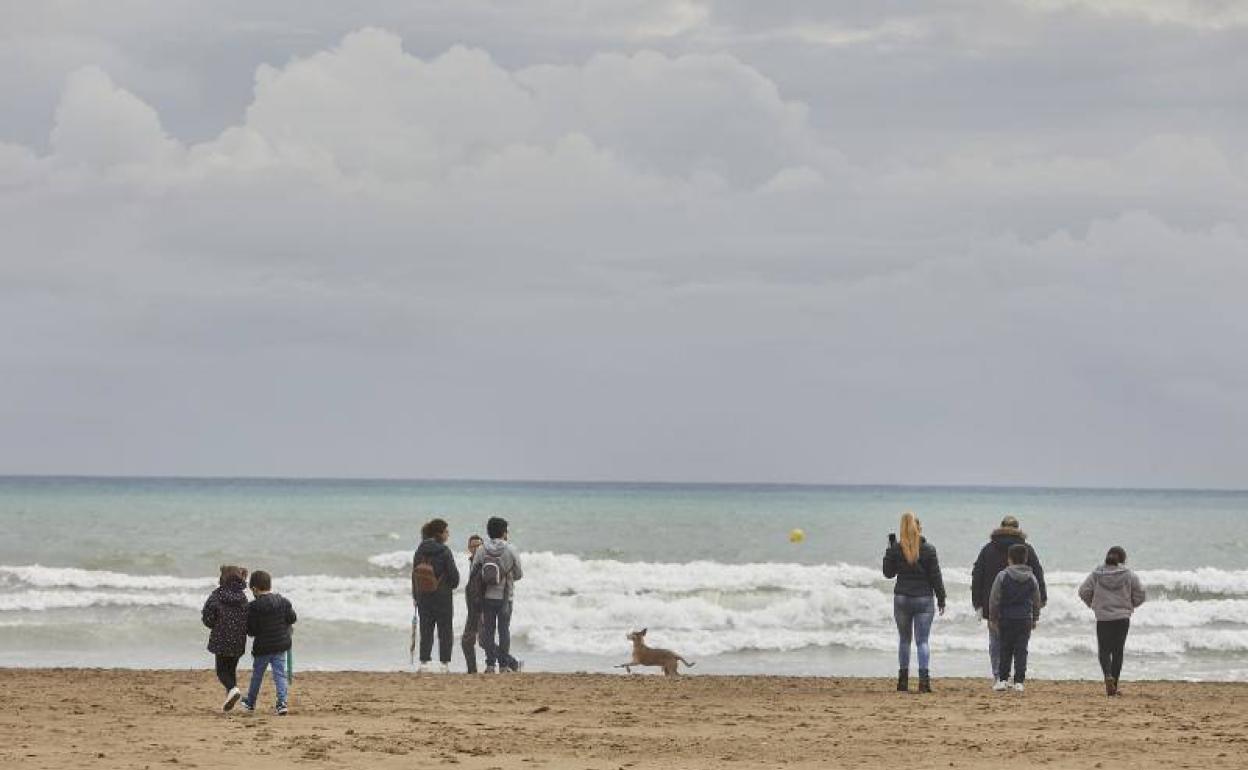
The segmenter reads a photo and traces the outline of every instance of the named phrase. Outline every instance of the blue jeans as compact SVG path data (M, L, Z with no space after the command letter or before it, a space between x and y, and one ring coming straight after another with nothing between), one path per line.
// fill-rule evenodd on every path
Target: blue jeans
M253 656L253 670L246 700L246 704L254 708L256 703L266 669L272 667L274 681L277 691L277 706L287 705L288 683L286 668L286 652L270 654L258 655Z
M1023 620L1005 619L999 620L1001 647L998 675L998 680L1008 681L1011 669L1013 663L1014 681L1021 684L1025 681L1028 655L1028 645L1032 629L1032 620L1028 618Z
M899 668L908 669L910 662L910 646L913 638L918 654L919 669L924 671L929 669L930 661L930 652L929 637L936 610L934 597L930 595L923 597L901 595L894 595L894 616L899 634Z
M1001 639L999 631L989 624L988 628L989 640L989 653L992 673L995 680L999 671L1000 665Z
M505 599L482 599L482 608L480 638L481 645L484 649L487 668L497 665L501 669L514 669L518 666L516 659L510 655L510 622L512 611L512 603ZM497 630L497 642L494 638Z

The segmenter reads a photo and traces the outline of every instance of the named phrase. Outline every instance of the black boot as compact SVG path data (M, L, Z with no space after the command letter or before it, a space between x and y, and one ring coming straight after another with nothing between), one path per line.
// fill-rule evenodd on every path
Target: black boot
M932 693L929 671L926 669L919 669L919 684L918 693Z
M896 688L898 692L908 692L908 677L909 671L907 667L899 669L897 684Z

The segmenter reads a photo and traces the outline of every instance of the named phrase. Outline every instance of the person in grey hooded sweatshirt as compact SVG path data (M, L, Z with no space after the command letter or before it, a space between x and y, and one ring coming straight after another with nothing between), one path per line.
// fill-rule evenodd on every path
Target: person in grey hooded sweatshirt
M474 579L478 579L481 587L481 618L480 641L485 651L485 674L497 671L520 671L521 663L510 654L510 625L514 585L523 575L519 553L508 541L508 521L499 517L492 517L487 522L487 541L474 554L471 567Z
M1107 696L1119 695L1118 684L1123 662L1125 644L1132 614L1146 599L1145 589L1137 575L1125 566L1127 558L1125 550L1119 546L1113 546L1107 553L1104 564L1096 568L1085 580L1079 589L1079 596L1094 612L1097 622L1098 656L1103 673Z
M1012 661L1014 672L1014 690L1021 693L1024 689L1030 636L1039 620L1043 602L1038 581L1028 563L1029 553L1026 544L1016 543L1008 549L1008 566L995 578L991 588L989 602L989 622L996 627L1000 638L1000 659L994 691L1007 690Z

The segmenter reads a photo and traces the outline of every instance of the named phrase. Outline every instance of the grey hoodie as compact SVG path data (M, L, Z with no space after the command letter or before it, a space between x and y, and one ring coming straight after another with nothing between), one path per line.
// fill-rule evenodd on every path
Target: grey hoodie
M482 547L478 549L472 560L472 569L478 569L486 554L499 557L504 574L504 580L502 585L493 585L484 587L482 598L489 600L509 600L513 597L514 582L521 579L523 575L520 558L518 552L508 541L501 539L487 539Z
M1039 620L1043 602L1038 582L1030 566L1025 564L1008 565L994 580L991 588L989 602L989 621L998 623L1003 617L1003 582L1009 580L1021 583L1030 583L1030 606L1033 622Z
M1139 607L1146 599L1145 589L1138 577L1132 570L1122 565L1100 565L1085 580L1079 589L1079 597L1093 610L1097 621L1113 621L1126 619L1131 617L1135 608Z

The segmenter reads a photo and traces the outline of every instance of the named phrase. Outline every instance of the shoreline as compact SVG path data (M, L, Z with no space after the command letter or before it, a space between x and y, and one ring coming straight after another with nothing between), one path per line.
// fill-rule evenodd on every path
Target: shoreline
M273 682L263 684L257 714L220 713L222 690L209 670L2 668L0 672L0 766L19 768L137 768L167 766L213 767L241 763L277 768L305 766L382 768L454 764L466 770L607 770L673 767L879 767L899 761L916 768L1028 766L1091 767L1121 764L1135 768L1237 768L1248 745L1248 682L1124 681L1124 697L1108 699L1097 681L1034 680L1024 694L992 693L986 679L935 679L933 695L896 694L891 680L873 678L687 675L671 680L659 676L598 674L442 675L372 672L298 672L292 684L290 717L272 714ZM240 687L249 674L240 666Z

